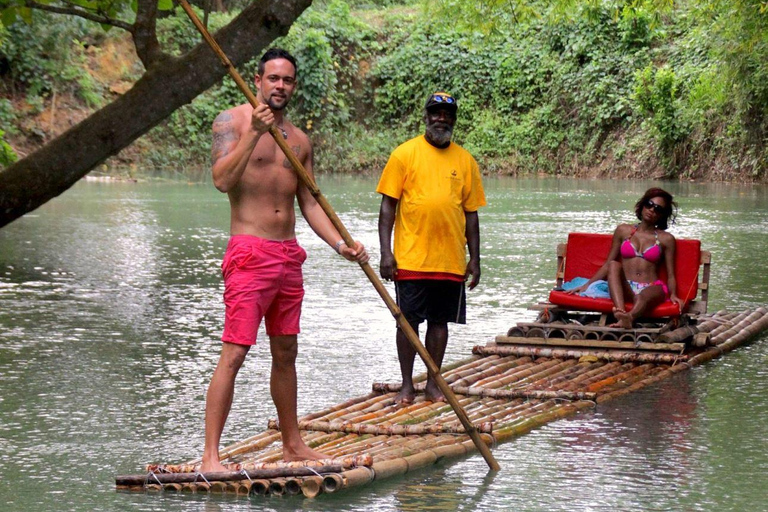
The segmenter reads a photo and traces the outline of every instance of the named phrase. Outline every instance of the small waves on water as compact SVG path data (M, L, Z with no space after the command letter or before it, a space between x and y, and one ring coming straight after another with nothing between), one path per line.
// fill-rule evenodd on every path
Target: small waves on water
M433 510L757 510L764 506L768 479L766 362L768 353L764 339L707 365L570 419L553 423L493 449L503 471L490 476L481 457L474 455L360 489L314 500L291 499L259 501L227 496L114 493L115 474L137 473L149 462L181 462L201 455L205 391L218 358L223 317L220 263L226 243L229 213L226 197L211 188L174 184L116 184L82 183L36 212L0 230L0 498L10 510ZM468 293L468 324L452 327L446 363L467 357L473 345L486 343L518 321L534 319L527 305L544 300L555 279L555 249L569 231L610 232L619 222L632 222L633 203L653 183L534 179L489 178L484 181L489 205L480 211L483 272L480 287ZM300 220L296 235L309 254L305 267L305 299L298 361L300 415L367 393L373 381L400 381L393 318L358 267L341 259ZM768 305L768 283L760 256L768 253L768 195L766 188L665 183L680 201L679 222L670 230L678 237L700 238L713 257L710 311ZM270 357L263 328L237 379L236 395L222 444L229 444L261 431L275 414L268 388ZM320 177L320 185L351 233L366 245L378 272L377 197L373 178Z

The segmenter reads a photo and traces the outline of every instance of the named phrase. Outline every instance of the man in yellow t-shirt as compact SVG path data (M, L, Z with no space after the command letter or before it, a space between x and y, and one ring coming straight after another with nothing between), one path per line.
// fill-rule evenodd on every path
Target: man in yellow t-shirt
M448 322L465 323L465 280L471 275L470 290L478 285L480 278L479 222L477 210L486 203L478 165L469 152L451 141L457 114L457 101L448 93L436 92L429 97L425 106L425 134L405 142L393 151L376 188L382 197L378 226L381 250L380 274L385 279L394 280L398 307L418 335L418 325L427 320L425 346L439 368L442 362L448 339ZM412 403L415 397L412 375L416 352L399 328L396 339L403 383L397 401L403 404ZM425 388L426 400L444 401L445 397L430 377ZM393 227L395 232L393 253L391 242ZM468 263L465 248L470 252Z

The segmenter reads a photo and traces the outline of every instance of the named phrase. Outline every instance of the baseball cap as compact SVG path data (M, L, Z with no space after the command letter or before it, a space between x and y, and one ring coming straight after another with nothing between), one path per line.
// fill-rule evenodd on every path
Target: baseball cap
M425 105L425 109L429 109L436 106L442 106L452 110L455 114L458 108L457 103L454 97L447 93L438 91L432 94L428 99Z

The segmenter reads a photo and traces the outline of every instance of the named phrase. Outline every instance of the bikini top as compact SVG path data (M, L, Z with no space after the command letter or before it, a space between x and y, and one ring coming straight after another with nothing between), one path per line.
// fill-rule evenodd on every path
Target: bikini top
M661 259L663 251L658 239L658 230L654 231L656 242L641 253L632 243L631 240L637 229L636 225L629 237L625 239L620 248L620 253L622 258L629 259L635 257L639 257L656 264Z

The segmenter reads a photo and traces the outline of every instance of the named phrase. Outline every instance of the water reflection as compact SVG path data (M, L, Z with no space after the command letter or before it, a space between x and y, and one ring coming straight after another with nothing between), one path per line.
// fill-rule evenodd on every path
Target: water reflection
M315 500L287 499L258 500L229 496L114 493L112 478L117 473L135 473L147 462L189 460L201 450L204 392L218 355L223 316L219 267L227 237L228 206L225 197L211 188L172 184L113 185L82 183L36 212L0 230L0 497L9 510L423 510L638 510L754 510L764 505L768 483L768 424L767 343L756 343L724 359L566 421L556 422L494 449L503 471L491 478L481 456L468 457L360 489ZM556 244L565 241L567 231L609 232L619 222L631 221L632 205L651 182L489 178L485 180L489 206L481 211L483 274L480 286L468 294L468 325L452 327L446 362L466 357L473 345L485 343L520 320L532 318L526 305L542 300L554 282ZM372 381L398 381L399 372L394 344L394 320L357 267L341 260L300 221L297 235L309 254L305 269L306 293L298 366L300 384L299 413L306 413L368 392ZM768 188L715 184L664 184L681 200L679 223L670 229L678 237L697 237L713 255L710 311L768 305L768 280L756 255L768 254ZM263 329L239 376L235 401L223 442L230 443L253 434L275 415L267 387L270 362ZM377 217L379 198L374 192L375 178L320 177L321 186L352 234L378 255Z

